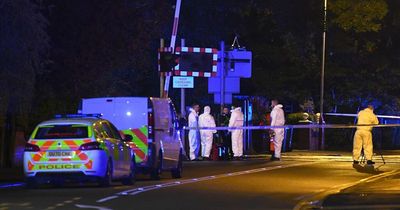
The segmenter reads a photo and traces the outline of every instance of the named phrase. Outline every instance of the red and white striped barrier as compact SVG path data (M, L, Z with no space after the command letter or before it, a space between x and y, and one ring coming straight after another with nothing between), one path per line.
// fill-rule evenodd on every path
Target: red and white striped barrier
M178 63L178 65L174 67L174 75L179 76L183 76L204 77L215 77L217 74L217 68L218 50L214 48L210 48L190 47L176 47L175 52L178 56L181 52L198 53L207 53L212 54L212 70L211 72L207 71L191 71L188 69L181 69L179 65Z
M176 4L174 18L173 28L171 38L170 48L172 49L172 52L174 52L174 49L177 35L178 29L179 20L181 3L182 0L176 0ZM168 93L169 89L170 78L172 75L172 73L165 73L166 77L164 86L164 90L162 96L163 98L168 97Z

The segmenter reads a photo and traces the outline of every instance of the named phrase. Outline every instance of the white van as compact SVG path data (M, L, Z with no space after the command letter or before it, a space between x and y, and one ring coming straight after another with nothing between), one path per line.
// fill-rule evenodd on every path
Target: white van
M129 97L111 97L107 98L96 98L82 99L81 108L78 112L85 114L89 114L98 113L102 114L102 118L106 119L113 123L122 134L129 134L133 136L131 144L135 154L136 164L136 171L140 173L150 174L151 178L159 179L161 171L170 171L173 178L180 178L182 171L182 156L183 148L178 127L179 127L175 109L171 100L167 98Z

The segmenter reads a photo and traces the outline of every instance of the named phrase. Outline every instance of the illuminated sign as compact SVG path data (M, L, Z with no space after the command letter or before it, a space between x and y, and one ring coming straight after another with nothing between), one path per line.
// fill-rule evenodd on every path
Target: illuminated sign
M173 88L194 88L194 78L192 77L182 77L174 76L173 79Z

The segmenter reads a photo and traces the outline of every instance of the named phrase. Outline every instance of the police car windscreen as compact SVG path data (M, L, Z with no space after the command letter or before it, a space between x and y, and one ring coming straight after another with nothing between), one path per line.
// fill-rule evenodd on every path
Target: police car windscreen
M35 139L55 139L76 138L88 138L88 126L84 125L78 125L75 124L71 125L57 125L43 126L39 127L34 138Z

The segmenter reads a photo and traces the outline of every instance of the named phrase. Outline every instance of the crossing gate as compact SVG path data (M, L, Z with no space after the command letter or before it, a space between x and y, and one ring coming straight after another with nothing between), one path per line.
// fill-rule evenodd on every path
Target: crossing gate
M215 77L217 74L217 70L218 50L214 48L187 47L177 47L174 54L180 55L179 63L174 69L174 75L179 76L207 77Z

